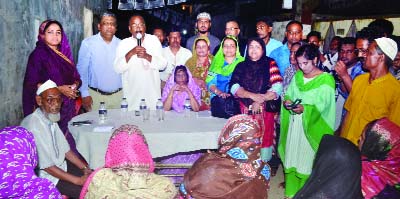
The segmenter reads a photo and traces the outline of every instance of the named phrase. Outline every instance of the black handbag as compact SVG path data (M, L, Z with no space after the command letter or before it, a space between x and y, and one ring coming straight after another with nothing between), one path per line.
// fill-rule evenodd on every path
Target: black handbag
M232 96L226 97L225 99L219 96L214 96L211 100L211 115L215 117L224 118L230 118L230 117L235 115L240 114L240 106L238 100L237 100Z
M280 112L281 106L281 97L277 97L279 98L275 100L270 100L265 102L265 110L268 112Z

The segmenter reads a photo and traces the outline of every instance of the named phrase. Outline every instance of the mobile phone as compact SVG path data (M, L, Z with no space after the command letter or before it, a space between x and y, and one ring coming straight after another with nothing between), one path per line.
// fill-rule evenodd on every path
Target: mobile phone
M302 101L301 99L297 99L290 104L289 104L285 106L289 109L293 109L297 107Z

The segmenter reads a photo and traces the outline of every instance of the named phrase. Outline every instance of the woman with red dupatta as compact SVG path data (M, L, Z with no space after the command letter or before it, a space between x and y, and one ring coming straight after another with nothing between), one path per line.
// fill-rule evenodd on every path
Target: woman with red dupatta
M24 116L31 114L38 106L35 101L35 97L38 86L38 84L43 83L50 79L58 85L58 88L63 95L63 103L61 109L61 117L58 123L60 128L63 132L72 150L77 153L74 139L68 130L68 123L76 114L76 110L75 106L79 87L81 83L80 77L72 57L71 49L62 26L58 21L52 20L46 20L40 25L38 39L34 50L29 57L23 85L23 108Z

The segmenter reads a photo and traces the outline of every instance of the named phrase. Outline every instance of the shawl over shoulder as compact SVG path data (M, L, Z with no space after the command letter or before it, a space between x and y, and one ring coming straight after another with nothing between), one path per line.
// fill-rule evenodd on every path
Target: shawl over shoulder
M304 106L304 111L302 115L305 135L314 151L317 151L320 142L324 134L333 134L333 130L335 122L335 97L334 92L335 86L335 82L331 74L323 73L307 83L304 83L304 76L302 71L298 71L295 75L293 81L291 82L285 95L285 100L291 100L293 101L297 98L303 99L301 104ZM285 159L286 140L289 127L290 112L282 106L281 111L281 129L280 142L278 147L278 151L283 162Z

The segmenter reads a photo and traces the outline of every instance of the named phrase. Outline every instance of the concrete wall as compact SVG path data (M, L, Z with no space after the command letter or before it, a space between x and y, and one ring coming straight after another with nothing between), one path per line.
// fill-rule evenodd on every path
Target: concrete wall
M93 7L98 10L102 7L105 1L99 0L88 0L84 1L80 0L14 0L10 1L6 0L0 0L0 94L1 98L0 105L0 128L11 125L18 125L22 118L22 86L28 57L30 53L35 47L39 24L46 19L51 18L61 22L70 42L76 60L77 54L83 35L83 11L85 6Z

